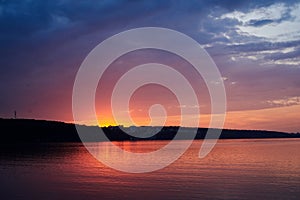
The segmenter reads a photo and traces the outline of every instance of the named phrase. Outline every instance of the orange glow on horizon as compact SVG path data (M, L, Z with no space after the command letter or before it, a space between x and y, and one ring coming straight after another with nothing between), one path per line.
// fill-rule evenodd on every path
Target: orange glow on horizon
M268 130L290 132L300 132L299 120L300 122L300 105L295 105L293 106L277 107L273 108L254 110L235 111L231 111L227 112L225 121L224 128L229 129ZM98 118L98 124L102 126L113 126L117 125L111 116L103 116ZM168 115L168 123L165 124L165 126L178 126L178 122L180 121L180 115ZM135 116L134 119L135 123L140 126L149 125L149 117L141 116ZM210 120L211 114L201 114L199 126L202 127L208 127ZM119 124L125 126L130 126L134 124ZM157 121L161 120L160 117L155 118ZM190 117L196 117L194 116L187 116Z

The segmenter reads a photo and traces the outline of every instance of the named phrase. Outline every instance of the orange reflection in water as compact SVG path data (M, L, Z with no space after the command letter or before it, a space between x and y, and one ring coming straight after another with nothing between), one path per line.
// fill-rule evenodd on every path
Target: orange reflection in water
M224 175L228 176L242 174L253 174L265 176L281 176L287 174L291 177L298 178L300 182L300 156L297 152L299 151L300 141L299 139L249 139L242 140L239 139L235 140L219 140L215 148L203 159L199 159L198 155L202 140L194 141L190 148L185 152L183 156L170 166L156 172L148 173L153 175L162 173L173 174L172 170L178 171L179 170L187 174L194 172L197 172L201 176L206 176L205 173L209 176L216 172L220 172ZM168 143L168 141L146 141L130 142L114 142L116 145L121 147L126 150L133 152L145 153L157 150L158 149ZM83 166L79 169L90 169L92 170L96 168L112 173L120 175L124 173L113 170L96 161L82 146L81 149L75 157L75 162L80 160ZM93 146L97 149L98 153L103 154L108 158L112 160L118 159L114 151L105 143L94 143ZM186 141L176 141L179 146Z
M299 187L300 183L300 156L299 151L300 139L263 139L253 140L219 140L216 146L210 154L203 159L198 159L199 148L202 142L201 140L195 141L189 150L177 161L163 169L151 173L135 174L120 172L110 168L97 161L81 144L53 144L47 148L51 154L28 156L22 158L14 157L14 159L1 161L0 166L0 172L14 181L13 194L24 197L30 195L44 199L51 197L52 199L71 198L75 200L80 199L189 199L291 199L299 199L300 193ZM161 146L162 141L140 141L138 142L120 142L118 145L130 150L147 152ZM114 151L105 143L91 144L97 148L98 152L113 161L118 159ZM16 179L27 177L20 187L16 187ZM21 188L26 186L26 193L22 193ZM178 145L187 141L177 141ZM131 163L137 167L139 163ZM7 179L0 179L2 181Z

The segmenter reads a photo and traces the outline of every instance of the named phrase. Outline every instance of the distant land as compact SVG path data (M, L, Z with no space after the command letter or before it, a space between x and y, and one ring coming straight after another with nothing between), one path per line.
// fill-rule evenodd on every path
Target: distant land
M27 119L0 119L1 135L0 143L4 144L13 143L27 143L74 142L81 142L74 124L54 121ZM156 135L145 138L140 138L134 137L125 133L117 126L113 126L109 127L102 127L102 129L111 141L127 141L150 140L172 140L176 134L179 127L172 126L168 127L163 127ZM237 139L272 138L300 138L300 133L289 133L273 131L257 130L237 130L223 129L220 139ZM158 127L127 127L132 131L142 134L150 130L150 131L161 129ZM195 139L204 139L208 128L198 128L197 134ZM95 126L77 125L89 131L86 131L93 134L101 127ZM184 132L188 136L190 128L183 128ZM89 142L101 142L98 140L90 139L92 140ZM96 137L88 137L92 138Z

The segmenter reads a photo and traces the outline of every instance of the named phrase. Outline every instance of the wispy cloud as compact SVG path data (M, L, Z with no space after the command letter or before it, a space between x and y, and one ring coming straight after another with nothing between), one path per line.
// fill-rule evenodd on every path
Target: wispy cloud
M266 102L272 105L279 106L285 106L300 105L300 97L298 96L294 97L290 97L279 99L273 100L269 100Z
M300 4L289 5L282 3L275 3L267 7L264 7L253 9L247 12L236 11L222 15L220 19L226 19L226 18L238 21L236 27L239 34L247 36L247 35L264 38L270 41L275 41L279 42L286 41L296 40L300 38Z

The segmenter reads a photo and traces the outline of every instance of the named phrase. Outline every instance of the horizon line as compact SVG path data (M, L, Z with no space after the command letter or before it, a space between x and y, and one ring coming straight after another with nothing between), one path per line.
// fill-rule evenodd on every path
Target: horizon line
M174 126L150 126L146 125L144 126L140 126L132 125L128 126L120 124L121 125L110 125L106 126L92 125L82 124L78 124L73 121L62 121L51 119L43 119L25 118L4 118L0 117L0 120L27 120L42 121L60 123L71 124L77 126L77 125L81 126L94 127L104 128L115 127L121 127L119 126L126 128L135 127L139 128L146 127L150 127L154 128L157 127L161 128L168 127L175 127L188 128L207 129L213 129L230 130L249 131L261 131L276 132L281 133L296 134L300 134L300 132L294 132L278 131L274 130L258 129L247 129L229 128L223 128L205 127L192 127Z

